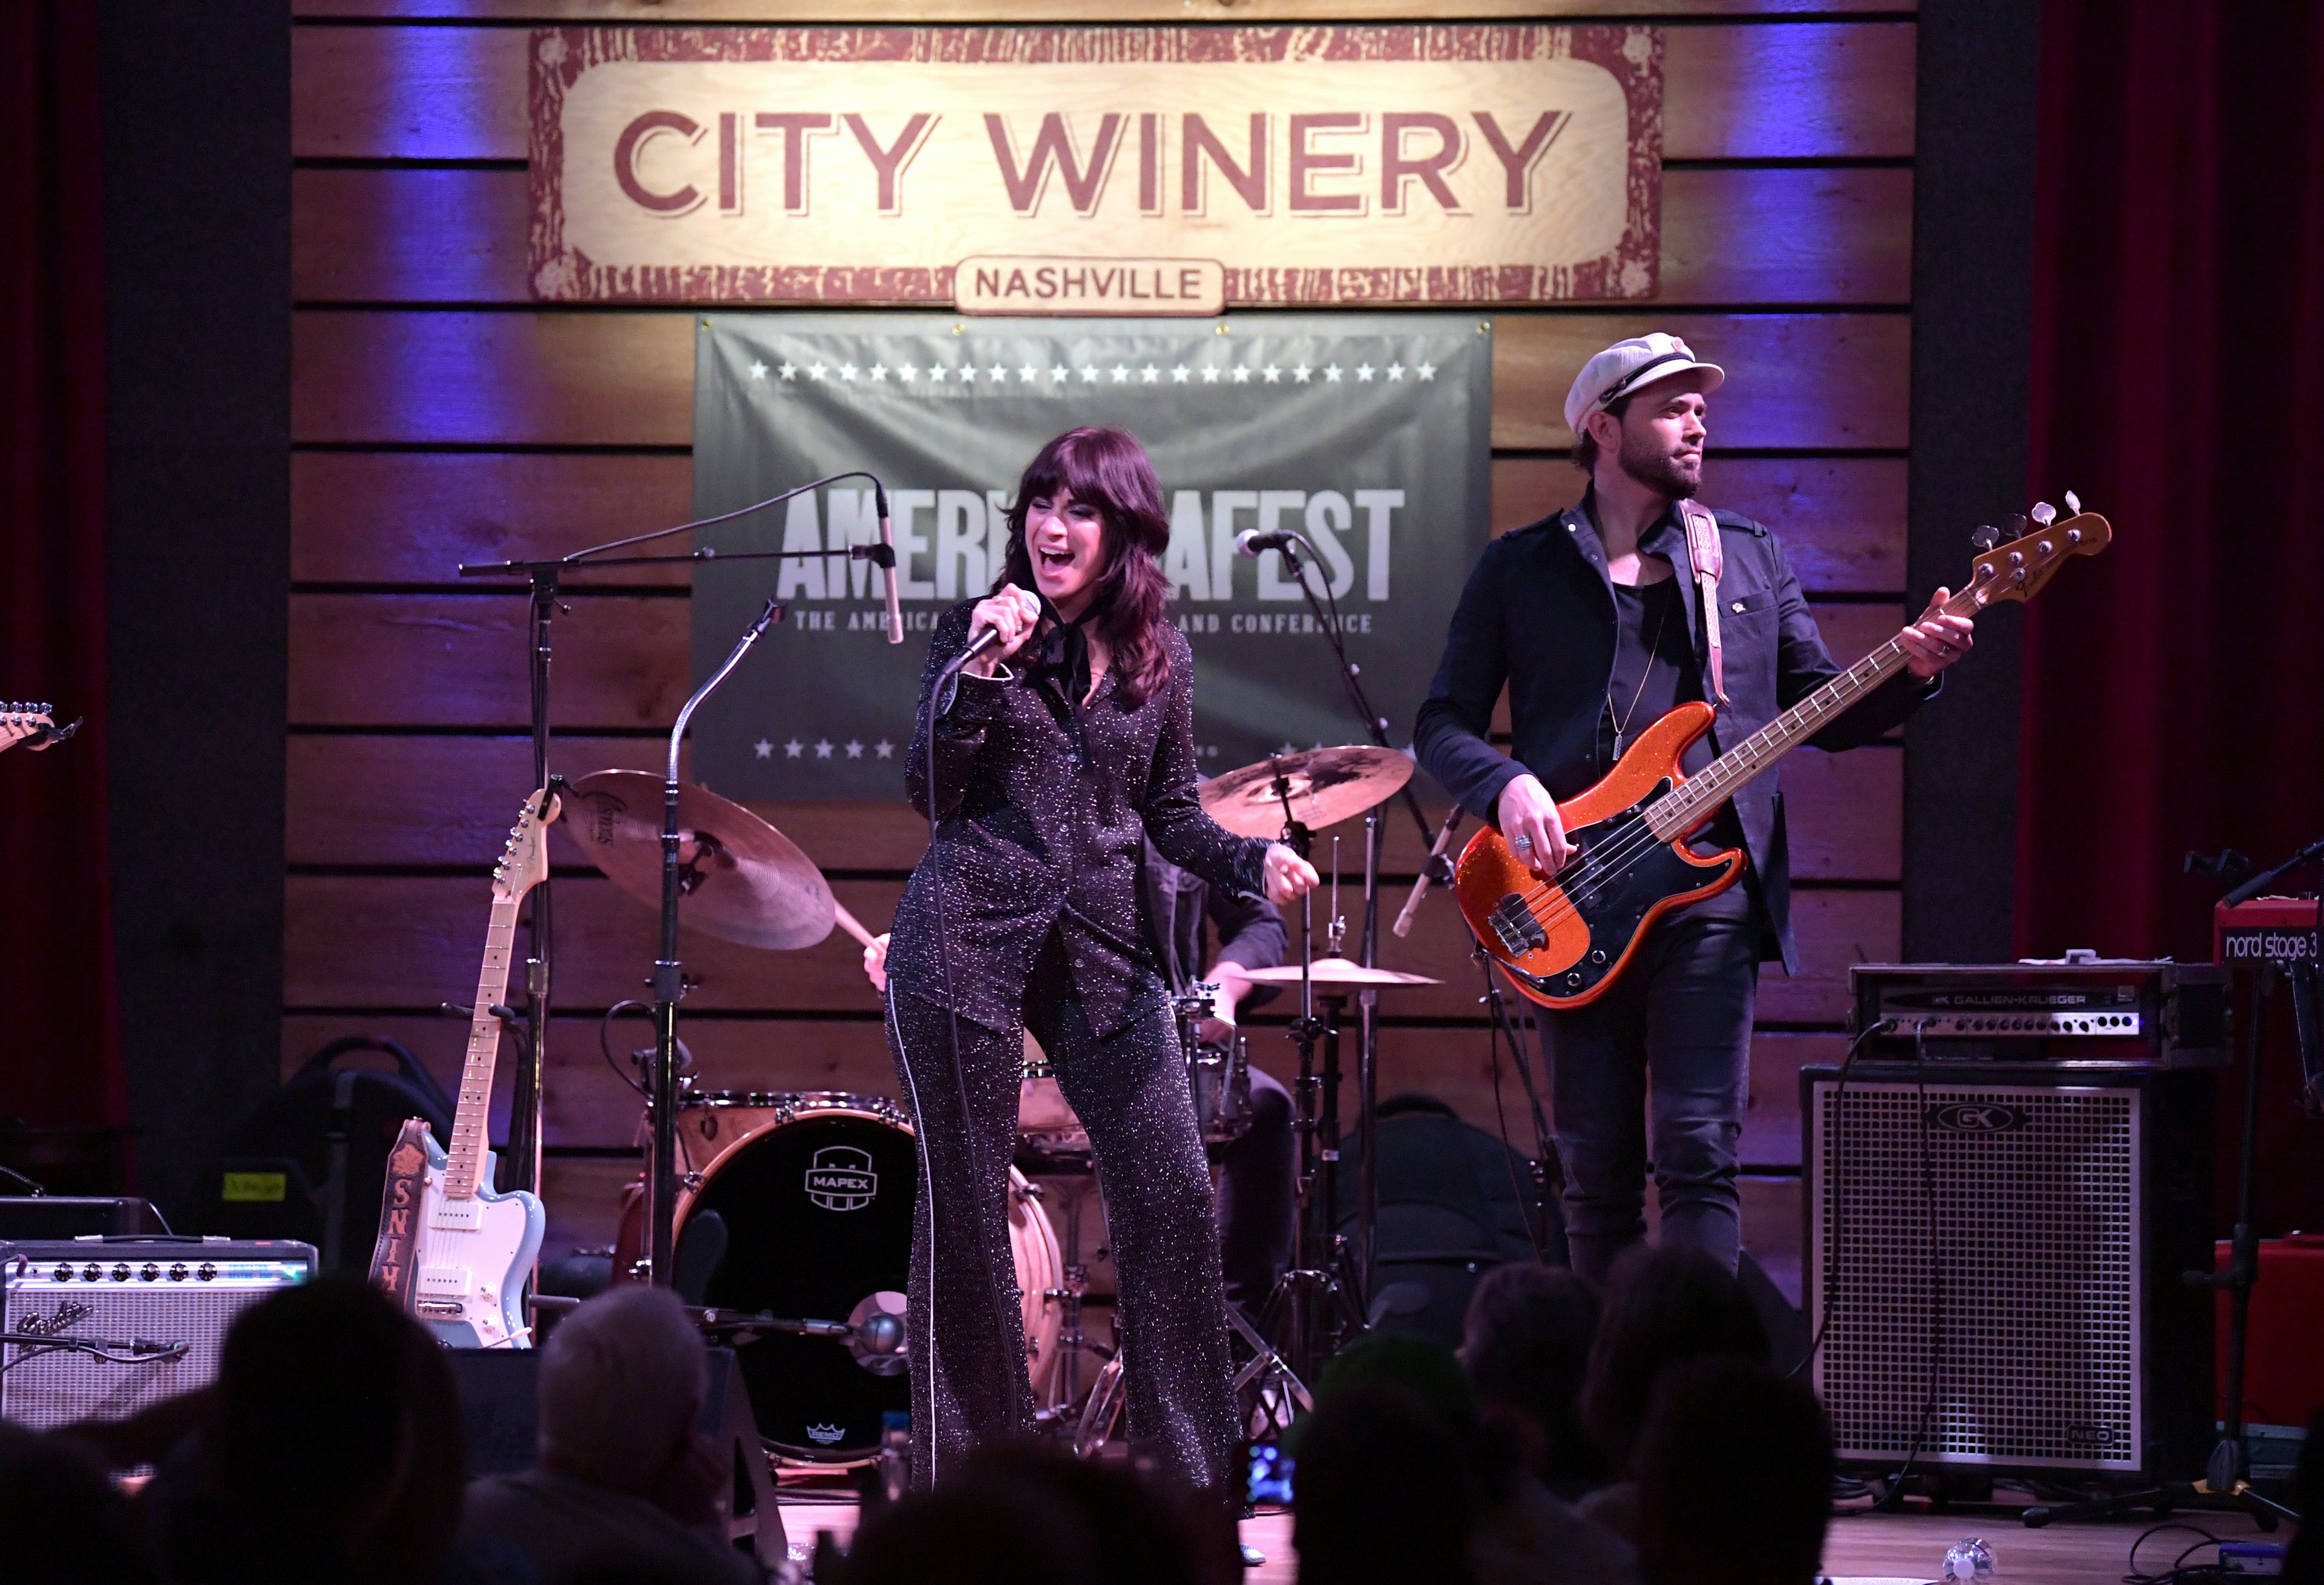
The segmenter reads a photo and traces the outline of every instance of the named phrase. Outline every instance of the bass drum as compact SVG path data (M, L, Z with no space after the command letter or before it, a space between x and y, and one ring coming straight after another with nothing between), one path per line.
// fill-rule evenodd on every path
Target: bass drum
M909 1120L886 1099L831 1092L781 1094L724 1092L689 1096L678 1123L687 1166L676 1217L680 1236L693 1215L715 1210L726 1227L726 1251L705 1286L706 1305L796 1318L859 1321L878 1311L903 1313L918 1163ZM891 1356L862 1363L843 1340L765 1332L737 1350L758 1426L770 1450L788 1461L852 1464L877 1455L884 1414L909 1412L908 1379ZM1028 1183L1011 1169L1010 1229L1037 1402L1054 1367L1063 1276L1056 1239Z

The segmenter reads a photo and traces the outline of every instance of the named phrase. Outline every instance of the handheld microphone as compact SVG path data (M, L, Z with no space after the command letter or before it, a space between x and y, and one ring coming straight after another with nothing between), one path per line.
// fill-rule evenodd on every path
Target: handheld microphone
M1456 804L1447 814L1406 904L1392 926L1393 934L1401 938L1408 936L1420 903L1435 881L1451 879L1450 868L1445 857L1464 812Z
M888 501L883 485L876 478L873 484L881 544L888 554L883 571L886 603L886 640L892 645L901 645L904 637L898 585L900 569L897 562Z
M1235 543L1238 553L1247 558L1256 558L1265 551L1273 550L1292 553L1300 543L1300 538L1295 530L1246 530L1237 536Z

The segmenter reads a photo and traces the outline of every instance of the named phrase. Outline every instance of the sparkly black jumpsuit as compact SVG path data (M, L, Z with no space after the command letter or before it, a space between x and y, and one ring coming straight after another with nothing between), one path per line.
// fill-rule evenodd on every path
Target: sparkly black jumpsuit
M1118 1278L1117 1330L1127 1354L1129 1436L1200 1486L1224 1480L1236 1436L1212 1189L1165 988L1141 922L1138 890L1146 838L1171 862L1236 894L1259 891L1266 843L1231 836L1203 813L1195 790L1191 649L1175 628L1161 629L1171 675L1152 696L1132 707L1110 668L1085 705L1067 684L1067 655L1054 631L1028 645L991 680L964 676L951 700L930 698L938 672L966 645L973 602L945 615L932 640L906 781L913 806L941 821L935 846L910 880L897 914L888 958L890 1042L905 1101L916 1119L922 1168L908 1290L915 1483L936 1481L971 1442L1030 1424L1031 1400L1006 1217L1025 1028L1051 1057L1061 1091L1091 1138ZM936 933L937 886L942 884L950 974ZM955 1080L948 1009L957 1014L961 1073Z

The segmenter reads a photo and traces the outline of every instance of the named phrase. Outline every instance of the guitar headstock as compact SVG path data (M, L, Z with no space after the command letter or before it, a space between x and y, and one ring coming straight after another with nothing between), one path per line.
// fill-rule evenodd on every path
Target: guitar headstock
M44 748L69 734L58 732L54 723L52 705L45 703L7 702L0 705L0 750L32 738L34 749Z
M521 898L534 886L549 876L547 826L558 818L562 807L557 795L545 786L528 797L493 872L493 888L496 897L512 901Z
M2060 521L2047 502L2036 504L2029 520L2020 520L2028 531L2004 544L1987 539L1992 530L1981 530L1978 538L1983 548L1976 559L1969 581L1946 603L1952 614L1974 616L1977 612L1998 601L2024 601L2039 591L2070 558L2098 554L2111 540L2111 526L2101 515L2082 511L2070 491L2065 498L2075 515Z

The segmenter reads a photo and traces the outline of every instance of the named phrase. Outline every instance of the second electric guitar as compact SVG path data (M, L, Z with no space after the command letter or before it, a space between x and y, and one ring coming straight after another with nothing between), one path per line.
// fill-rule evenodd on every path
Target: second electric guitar
M489 1110L502 1022L491 1009L505 996L521 900L548 873L547 825L558 816L558 799L546 787L529 797L493 877L491 915L475 1001L469 1041L448 1151L423 1134L427 1159L420 1202L410 1307L438 1340L454 1348L529 1347L521 1291L543 1238L546 1216L540 1199L525 1190L493 1190L494 1155L488 1147Z
M1470 841L1455 868L1454 889L1462 911L1480 943L1525 996L1548 1008L1578 1008L1606 993L1658 917L1674 908L1723 890L1738 880L1747 860L1740 849L1698 855L1686 843L1741 788L1905 667L1908 657L1900 641L1892 639L1688 778L1679 769L1683 751L1711 726L1715 713L1706 703L1683 703L1646 728L1602 780L1557 807L1565 831L1580 853L1546 883L1517 859L1496 829L1484 827ZM2110 541L2110 525L2096 513L2080 513L1978 556L1969 585L1945 601L1943 613L1970 618L1994 602L2028 599L2070 557L2098 553Z

